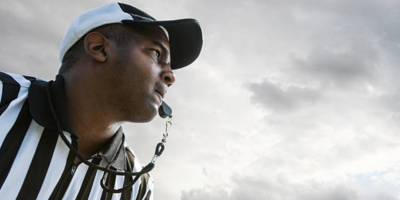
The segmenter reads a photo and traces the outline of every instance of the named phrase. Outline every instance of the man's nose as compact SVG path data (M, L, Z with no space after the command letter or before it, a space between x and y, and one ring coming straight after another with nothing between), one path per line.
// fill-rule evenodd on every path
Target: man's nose
M172 86L172 85L175 81L175 76L171 69L167 70L169 71L164 71L161 76L162 80L166 83L168 87Z

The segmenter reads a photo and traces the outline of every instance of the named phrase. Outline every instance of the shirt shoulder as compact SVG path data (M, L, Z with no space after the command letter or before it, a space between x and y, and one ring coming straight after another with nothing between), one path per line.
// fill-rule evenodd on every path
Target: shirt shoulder
M18 99L23 100L27 98L29 90L31 83L38 80L39 79L37 79L33 77L14 74L10 73L0 72L0 114L1 116L3 110L4 112L12 102Z
M32 81L34 81L41 80L34 77L22 75L15 74L11 73L3 72L0 71L0 84L3 85L11 85L28 88L30 87Z

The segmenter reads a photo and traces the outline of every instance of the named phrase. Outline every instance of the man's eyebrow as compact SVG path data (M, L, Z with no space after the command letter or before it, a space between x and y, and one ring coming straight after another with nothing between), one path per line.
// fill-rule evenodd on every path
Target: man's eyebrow
M153 41L153 44L157 45L162 51L163 54L168 58L170 57L170 53L168 49L161 43L157 41Z

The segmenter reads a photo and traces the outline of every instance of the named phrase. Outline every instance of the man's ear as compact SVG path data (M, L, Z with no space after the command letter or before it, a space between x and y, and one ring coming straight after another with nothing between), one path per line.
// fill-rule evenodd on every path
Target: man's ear
M104 36L99 33L95 32L91 32L85 37L84 42L84 47L87 54L87 55L100 62L104 62L108 59L107 54L105 50L105 46L107 42L107 40Z

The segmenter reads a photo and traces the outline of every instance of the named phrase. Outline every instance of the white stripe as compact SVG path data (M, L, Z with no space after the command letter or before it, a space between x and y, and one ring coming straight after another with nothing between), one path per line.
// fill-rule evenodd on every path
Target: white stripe
M14 124L25 101L28 95L29 85L30 87L30 81L26 80L23 76L11 74L7 74L13 77L22 87L20 87L20 90L17 98L11 102L7 108L0 117L0 146L2 145L6 136Z
M7 74L13 78L21 87L29 88L31 84L31 82L21 75L14 74L10 73L5 73Z
M11 103L8 107L3 113L0 117L0 147L3 143L5 138L17 119L21 109L26 99L27 95L26 93L25 95L20 97L13 101Z
M3 84L1 80L0 81L0 103L2 99L3 88Z
M51 162L49 166L48 171L45 178L40 191L38 195L37 199L49 199L50 196L62 174L64 167L65 169L67 158L69 153L69 149L65 144L61 137L59 135L57 142L52 158ZM68 136L67 134L67 138L70 139Z
M36 149L43 131L43 127L38 124L32 120L31 124L23 141L20 148L14 161L11 169L0 192L0 196L5 199L15 199L17 196L22 185L25 179L20 177L25 177L28 171L32 160Z
M132 191L132 197L130 198L134 199L137 199L137 196L139 192L139 190L141 183L141 179L140 177L134 185L133 184ZM134 166L132 171L135 172L139 172L143 168L136 156L135 154L134 159ZM131 177L134 179L136 176Z
M67 200L76 199L77 196L79 192L88 169L88 166L84 164L80 164L77 168L76 171L64 196L63 199Z
M139 192L139 190L141 183L141 178L139 178L136 183L132 186L132 194L131 199L137 199L137 196ZM131 177L134 179L136 176Z
M95 178L92 186L90 195L88 199L91 200L96 200L101 199L101 197L103 190L100 184L102 176L103 176L104 172L100 170L97 170ZM103 166L107 163L105 159L102 159L100 166Z
M114 189L119 189L123 187L124 179L126 177L122 176L116 176L116 180L115 182ZM115 193L112 198L112 200L120 200L121 196L121 193Z

